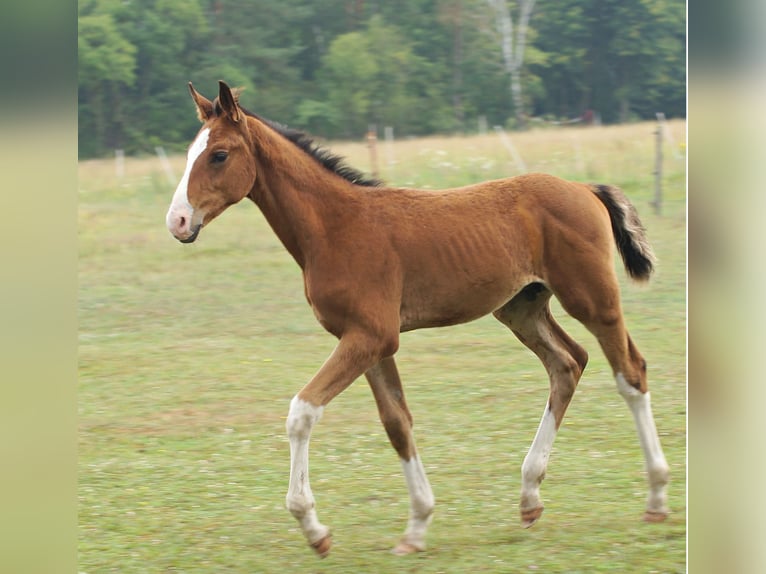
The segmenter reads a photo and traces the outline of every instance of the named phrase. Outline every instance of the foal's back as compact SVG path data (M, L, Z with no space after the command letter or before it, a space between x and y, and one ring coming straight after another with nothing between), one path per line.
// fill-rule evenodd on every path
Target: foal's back
M391 249L396 255L395 260L387 262L389 276L396 276L401 282L401 317L403 330L459 323L480 317L500 307L528 284L535 282L546 283L549 268L562 258L574 262L584 254L598 257L611 265L611 232L607 212L589 185L567 181L550 175L533 173L449 190L429 191L395 188L383 188L366 191L369 195L359 218L360 241L377 243L381 249Z

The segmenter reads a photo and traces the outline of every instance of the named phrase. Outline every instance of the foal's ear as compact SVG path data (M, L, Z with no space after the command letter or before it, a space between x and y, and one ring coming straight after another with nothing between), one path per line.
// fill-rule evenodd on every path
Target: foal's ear
M197 92L190 81L188 87L197 109L197 115L201 122L205 122L213 116L213 106L212 102Z
M229 86L224 81L219 81L219 92L218 103L223 114L227 116L234 122L239 122L242 113L238 104L238 92L233 92Z

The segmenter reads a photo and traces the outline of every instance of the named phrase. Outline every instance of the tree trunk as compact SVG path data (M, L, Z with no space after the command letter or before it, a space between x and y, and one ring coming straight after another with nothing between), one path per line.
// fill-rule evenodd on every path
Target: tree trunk
M453 27L453 105L456 122L461 132L464 128L464 109L462 99L463 84L462 71L462 46L463 42L462 31L462 2L459 0L455 7L456 12Z
M452 75L450 88L454 119L456 126L461 132L464 128L463 81L462 69L463 55L463 0L439 0L437 8L437 20L450 29L452 38L451 68Z
M521 75L526 44L526 36L529 20L536 0L518 0L519 12L519 20L514 39L514 28L511 13L506 0L486 0L495 13L495 22L498 34L505 69L510 77L510 85L511 99L518 128L523 129L526 125L526 117L522 89L522 79Z

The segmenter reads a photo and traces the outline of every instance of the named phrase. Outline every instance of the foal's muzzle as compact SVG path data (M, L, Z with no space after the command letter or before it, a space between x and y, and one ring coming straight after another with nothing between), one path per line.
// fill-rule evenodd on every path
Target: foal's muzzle
M188 237L184 239L179 239L180 242L186 244L191 243L195 241L202 227L202 224L199 224L194 227L192 234Z

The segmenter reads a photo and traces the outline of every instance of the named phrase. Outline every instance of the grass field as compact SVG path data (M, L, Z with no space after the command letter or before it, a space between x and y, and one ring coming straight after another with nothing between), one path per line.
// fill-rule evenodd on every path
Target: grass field
M574 179L620 185L637 206L661 263L649 286L629 284L619 262L625 312L631 334L647 360L656 422L671 470L670 518L660 526L641 523L647 487L634 424L594 338L559 310L553 310L566 330L584 345L592 357L556 441L542 491L546 512L531 530L520 529L518 511L521 463L534 435L547 397L547 378L539 361L492 317L457 327L403 334L397 360L415 421L418 446L438 502L425 553L399 559L388 553L406 526L408 500L400 465L384 434L367 384L360 379L330 405L312 437L311 474L320 519L333 529L335 547L325 561L314 556L283 504L290 465L284 426L289 400L312 375L334 346L305 303L300 272L251 203L234 206L206 229L195 244L183 247L166 232L164 217L172 192L156 158L127 159L124 177L118 181L113 160L81 162L79 182L79 472L80 572L339 572L684 572L686 566L685 167L666 149L664 215L653 215L653 123L624 126L537 131L512 135L528 167ZM379 143L380 175L398 185L445 187L516 174L513 162L495 135ZM368 150L363 142L331 145L357 167L368 169ZM682 154L685 123L673 122L669 125ZM179 177L185 158L170 158Z

